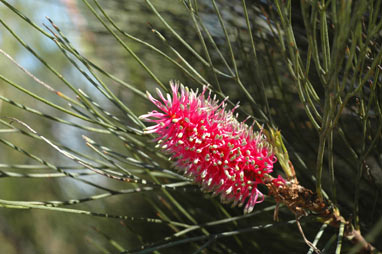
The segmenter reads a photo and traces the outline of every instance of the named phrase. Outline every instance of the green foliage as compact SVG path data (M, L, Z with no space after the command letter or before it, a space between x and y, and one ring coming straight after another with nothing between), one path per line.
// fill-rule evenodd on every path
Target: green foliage
M285 207L280 207L279 222L273 221L274 201L268 198L250 214L243 215L240 208L230 208L201 192L187 178L174 172L167 156L154 147L151 135L143 135L144 125L137 116L153 109L144 93L159 88L168 92L169 80L178 80L191 88L202 88L205 84L222 99L229 95L229 105L234 106L240 100L239 119L248 117L267 128L279 129L276 139L286 159L277 168L289 168L288 159L292 161L299 183L313 189L336 209L379 250L382 246L376 239L381 236L382 138L382 32L381 1L217 1L213 0L155 1L111 1L91 0L73 1L71 16L82 40L75 40L67 35L71 29L55 23L55 17L47 18L42 26L28 16L24 5L1 0L0 97L1 101L0 136L1 149L0 244L6 253L163 253L208 253L312 253L313 249L306 245L295 223L295 216ZM306 238L325 253L356 252L357 247L342 239L345 227L331 228L310 215L300 220ZM33 57L34 70L19 63L16 53ZM49 45L48 51L40 44ZM23 242L23 247L14 247Z

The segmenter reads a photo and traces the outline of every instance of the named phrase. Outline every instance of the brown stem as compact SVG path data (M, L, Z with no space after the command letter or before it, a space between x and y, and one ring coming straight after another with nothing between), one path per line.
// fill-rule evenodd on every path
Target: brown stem
M359 245L360 253L365 254L371 253L375 253L376 250L375 247L368 242L366 240L362 235L360 231L355 229L351 224L348 224L346 228L345 227L345 232L344 234L345 238L352 242L353 244L358 245Z
M339 227L341 223L345 224L345 228L344 237L355 245L358 245L360 249L360 253L369 254L373 253L376 251L375 247L365 240L360 231L355 229L352 224L341 216L338 209L332 207L326 202L320 199L317 194L310 190L293 181L291 183L281 184L275 184L273 177L269 177L265 183L269 190L269 195L273 197L277 203L282 203L288 207L293 212L297 218L308 215L311 212L320 218L325 223L337 228Z

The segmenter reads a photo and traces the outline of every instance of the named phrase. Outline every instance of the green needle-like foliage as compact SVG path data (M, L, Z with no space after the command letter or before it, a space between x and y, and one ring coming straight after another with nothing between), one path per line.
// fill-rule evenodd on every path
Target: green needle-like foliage
M34 1L0 1L0 247L0 253L114 253L315 253L355 253L369 250L358 243L360 238L381 252L382 207L382 0L350 1L252 1L204 0L152 1L86 0L52 1L66 12L67 21L58 22L54 12L41 23L33 18L38 9L30 9ZM306 209L303 216L297 216L290 203L277 203L270 195L250 213L244 215L241 208L232 208L203 192L187 177L175 171L169 157L154 145L154 135L144 135L145 123L138 117L155 108L145 94L158 88L165 92L170 92L169 80L176 80L193 89L206 87L222 101L226 96L229 109L241 104L237 110L239 120L254 121L272 141L278 161L274 169L290 181L309 189L341 220L336 224ZM358 232L355 242L349 241L349 232ZM49 9L48 0L37 5ZM33 60L22 61L20 55Z

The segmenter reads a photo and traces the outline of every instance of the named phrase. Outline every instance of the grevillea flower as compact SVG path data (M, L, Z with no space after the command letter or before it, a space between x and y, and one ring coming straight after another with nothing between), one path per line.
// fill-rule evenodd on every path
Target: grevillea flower
M225 100L219 103L215 97L211 99L211 93L205 98L206 87L199 95L197 91L192 91L182 85L171 83L172 95L167 94L165 98L158 88L157 93L161 100L154 99L149 92L147 97L159 108L161 112L155 110L140 117L146 121L155 123L155 125L146 128L144 133L154 133L158 135L156 140L161 148L171 155L171 159L175 161L176 168L201 186L203 190L220 196L222 202L241 206L245 204L244 213L252 212L254 205L263 201L264 196L258 189L258 184L263 184L268 175L273 171L273 164L277 161L265 136L261 132L254 132L252 127L237 121L234 111L237 107L230 111L225 111ZM276 178L275 184L283 183L283 178Z

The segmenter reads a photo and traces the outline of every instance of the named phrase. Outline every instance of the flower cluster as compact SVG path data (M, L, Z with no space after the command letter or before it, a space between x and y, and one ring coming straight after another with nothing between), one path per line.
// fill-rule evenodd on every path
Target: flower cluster
M264 196L257 188L258 184L263 184L268 175L273 171L273 164L277 161L264 135L260 132L255 132L247 124L238 122L234 113L235 108L230 111L225 111L225 101L219 103L215 97L211 99L211 93L205 98L206 87L200 95L197 91L192 91L182 85L171 83L172 95L168 94L164 96L158 89L158 95L161 101L154 98L148 93L148 98L159 108L160 112L155 110L140 117L146 121L155 123L155 125L146 128L144 133L154 133L158 135L156 140L161 148L167 152L175 162L176 168L187 176L191 178L206 191L220 196L223 203L230 203L241 206L245 204L244 212L248 213L252 211L255 204L263 201ZM276 179L276 185L285 181L280 177Z

